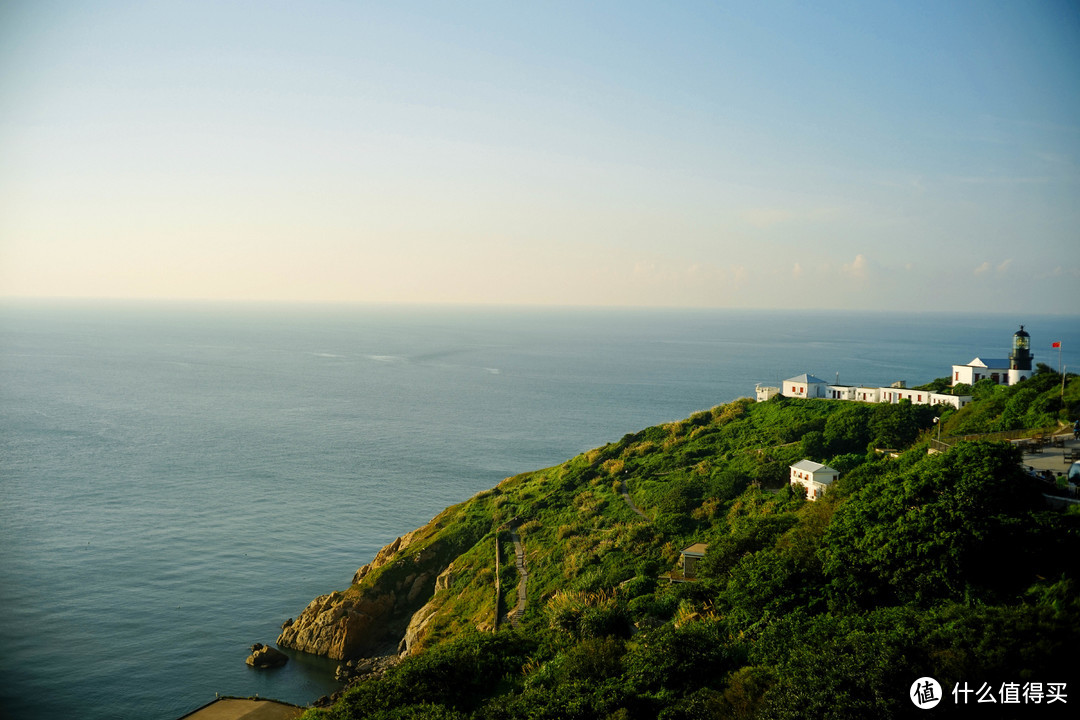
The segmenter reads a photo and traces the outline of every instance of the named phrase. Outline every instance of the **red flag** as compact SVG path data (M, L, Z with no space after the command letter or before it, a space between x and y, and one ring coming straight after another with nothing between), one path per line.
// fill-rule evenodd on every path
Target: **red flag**
M1059 342L1053 342L1052 344L1052 348L1059 348L1061 347L1061 343Z

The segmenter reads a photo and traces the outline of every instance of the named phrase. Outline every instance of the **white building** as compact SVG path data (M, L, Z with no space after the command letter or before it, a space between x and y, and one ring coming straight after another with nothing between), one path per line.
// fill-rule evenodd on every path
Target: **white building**
M976 357L966 365L952 365L953 376L952 383L954 385L962 383L972 385L982 379L991 378L996 384L1008 384L1009 374L1009 359L984 359Z
M780 393L786 397L803 398L824 398L829 396L826 393L828 386L827 382L812 375L805 374L785 380Z
M972 385L983 379L990 378L995 384L1014 385L1031 376L1033 356L1030 351L1030 337L1021 324L1020 330L1013 335L1012 350L1008 358L975 358L965 365L952 365L952 385L963 384Z
M891 387L889 388L880 388L881 397L880 402L895 404L905 399L914 404L929 404L931 392L927 390L909 389L904 388Z
M936 393L925 390L889 387L880 389L881 395L880 402L895 404L905 399L914 404L928 404L933 405L946 404L958 409L971 402L972 396L959 396L947 394Z
M972 401L972 396L965 395L961 396L946 394L934 393L930 393L929 398L929 404L933 405L946 404L958 409L964 407Z
M759 384L755 388L758 402L764 402L779 394L784 397L801 398L817 398L866 402L895 404L907 399L913 404L948 405L958 409L964 407L972 401L972 396L935 393L927 390L907 389L903 381L899 381L888 387L832 385L810 374L805 374L785 380L781 388L763 386Z
M823 494L833 482L838 480L839 472L827 466L807 459L803 459L789 467L790 471L790 484L794 486L801 486L806 488L806 496L808 500L815 500Z
M826 399L852 400L856 400L856 389L854 386L838 385L829 385L826 390Z
M889 387L877 387L830 384L812 375L804 374L787 379L780 388L757 385L756 392L758 401L765 401L777 395L794 398L817 398L858 401L872 403L897 403L905 399L914 404L949 405L958 409L972 402L972 396L935 393L925 390L907 389L902 380ZM1030 351L1030 337L1021 324L1020 330L1013 335L1012 351L1007 359L985 359L977 357L967 364L952 366L952 385L963 384L972 385L983 379L989 379L998 384L1011 385L1024 381L1032 375L1033 356Z
M859 386L855 388L855 395L854 399L858 401L876 403L881 401L881 393L884 388L878 387Z
M764 386L760 384L755 386L756 402L765 402L780 394L781 390L780 388L772 386Z

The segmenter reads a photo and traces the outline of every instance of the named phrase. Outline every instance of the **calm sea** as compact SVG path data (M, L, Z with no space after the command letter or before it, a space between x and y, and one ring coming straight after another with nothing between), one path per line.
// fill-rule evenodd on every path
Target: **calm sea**
M243 663L253 642L273 643L282 620L296 616L314 596L346 587L354 571L387 542L509 475L551 465L646 426L683 417L802 372L850 383L926 382L975 356L1005 357L1018 323L1026 323L1037 360L1058 366L1052 340L1064 343L1064 362L1080 369L1080 318L1058 316L1026 317L698 311L467 309L389 307L9 302L0 309L0 614L5 624L0 656L0 715L15 718L175 718L220 694L272 697L303 704L337 688L328 675L334 664L297 654L279 671L255 671Z

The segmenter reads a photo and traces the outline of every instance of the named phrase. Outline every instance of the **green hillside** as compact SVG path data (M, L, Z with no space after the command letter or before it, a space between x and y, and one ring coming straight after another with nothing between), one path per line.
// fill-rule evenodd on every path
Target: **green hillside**
M446 568L427 600L407 659L384 674L356 682L333 707L309 710L306 718L675 718L890 717L921 713L906 697L914 679L931 675L948 691L957 683L1003 685L1075 681L1080 662L1079 511L1049 509L1042 484L1020 472L1017 451L1003 442L961 442L945 453L927 454L937 407L777 398L764 404L742 399L679 421L646 429L547 469L515 476L445 512L416 534L417 539L341 596L363 598L393 575L399 588L420 566ZM1041 426L1077 418L1080 378L1072 377L1054 406L1049 372L1025 386L976 394L977 402L942 419L943 437L1006 424ZM820 501L807 502L787 485L788 465L805 457L841 470L841 478ZM521 538L527 567L527 605L518 628L505 617L518 601L511 529ZM693 582L668 583L682 548L698 541L709 545ZM950 696L937 711L959 711Z
M1069 374L1067 381L1063 386L1061 375L1040 363L1035 374L1028 381L1012 386L1001 386L988 379L981 380L973 386L958 386L952 390L957 394L971 394L976 401L961 410L948 413L943 419L943 432L952 435L959 435L1048 428L1054 427L1060 422L1072 423L1077 417L1080 406L1080 387L1074 374ZM947 384L948 377L934 382Z

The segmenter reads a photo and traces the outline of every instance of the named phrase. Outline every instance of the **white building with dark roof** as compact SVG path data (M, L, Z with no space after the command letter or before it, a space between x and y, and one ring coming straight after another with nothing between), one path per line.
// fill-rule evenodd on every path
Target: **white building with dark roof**
M952 366L953 375L952 384L965 384L972 385L982 379L990 378L997 384L1008 384L1009 370L1009 359L992 358L984 359L977 357L966 364Z
M805 373L796 377L785 380L781 389L781 394L786 397L803 398L828 398L827 390L829 385L826 381L809 374Z

